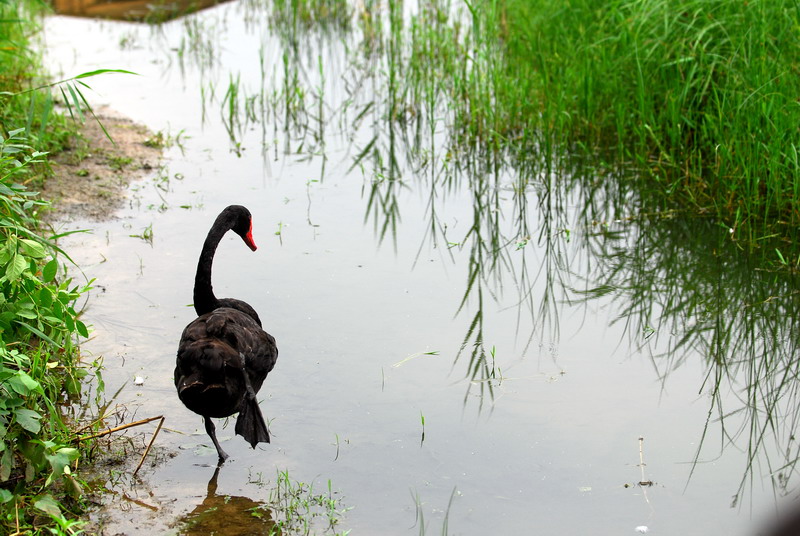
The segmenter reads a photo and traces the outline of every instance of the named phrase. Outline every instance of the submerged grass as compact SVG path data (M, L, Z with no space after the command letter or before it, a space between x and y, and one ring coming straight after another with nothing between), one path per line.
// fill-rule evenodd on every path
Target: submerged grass
M351 531L341 529L341 524L349 507L344 507L339 493L333 490L332 482L328 479L326 491L320 491L314 488L313 483L306 483L293 479L287 470L277 470L274 486L270 487L268 500L253 511L253 515L270 517L272 525L268 531L262 531L270 536L287 535L307 536L314 534L331 534L335 536L347 536ZM259 473L250 477L250 482L264 486L272 484L264 480L264 475Z

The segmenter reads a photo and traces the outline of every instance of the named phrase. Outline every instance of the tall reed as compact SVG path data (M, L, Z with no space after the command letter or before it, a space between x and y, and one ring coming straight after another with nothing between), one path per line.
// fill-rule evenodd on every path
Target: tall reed
M491 125L504 140L526 139L573 150L580 147L594 153L611 153L618 161L636 164L647 181L643 185L663 205L688 204L694 211L714 216L743 247L752 250L769 243L766 253L796 267L800 264L797 228L800 221L800 186L797 150L800 119L798 63L800 56L800 5L786 2L705 0L622 0L599 3L589 0L554 2L542 0L506 0L482 2L482 22L493 29L503 52L492 113L501 117Z

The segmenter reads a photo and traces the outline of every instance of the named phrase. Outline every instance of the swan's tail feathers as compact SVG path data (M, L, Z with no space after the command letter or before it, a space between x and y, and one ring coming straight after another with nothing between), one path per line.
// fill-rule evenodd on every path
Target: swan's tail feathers
M251 447L255 448L256 444L260 442L270 443L270 438L269 433L264 419L257 401L256 397L252 397L246 396L242 404L235 426L235 433L241 436L250 443Z

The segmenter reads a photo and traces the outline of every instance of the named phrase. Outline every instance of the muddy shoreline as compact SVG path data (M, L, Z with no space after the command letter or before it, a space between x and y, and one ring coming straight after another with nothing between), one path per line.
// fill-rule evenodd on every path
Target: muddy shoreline
M113 217L115 211L124 205L128 185L157 171L160 165L164 143L163 138L159 135L108 108L95 109L96 119L87 117L71 147L64 151L54 155L49 160L52 173L45 181L40 190L41 196L53 204L45 218L51 221L63 222L78 219L105 220Z

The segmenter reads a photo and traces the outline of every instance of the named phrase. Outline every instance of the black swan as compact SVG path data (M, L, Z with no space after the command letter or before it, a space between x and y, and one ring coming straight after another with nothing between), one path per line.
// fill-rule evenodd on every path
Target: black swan
M229 457L219 445L211 418L224 418L239 412L234 432L246 439L254 449L258 442L270 442L268 430L255 396L277 361L278 352L274 338L263 330L258 315L250 305L240 300L215 298L211 282L212 263L217 246L226 232L231 229L240 236L251 250L257 250L252 235L252 220L250 212L244 207L233 205L224 209L216 219L205 240L198 263L194 287L194 305L198 317L183 330L178 349L174 380L180 399L187 408L204 417L205 427L218 453L220 464Z

